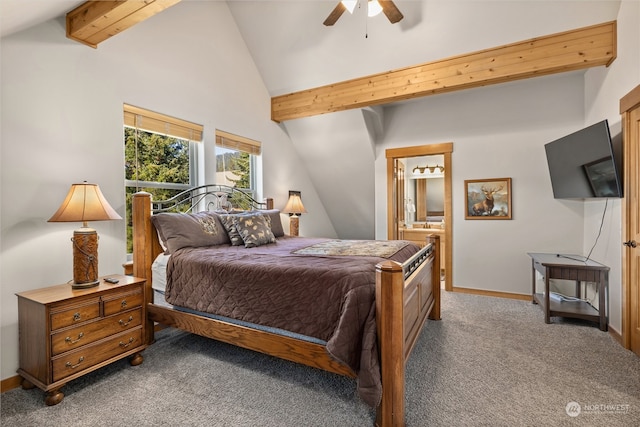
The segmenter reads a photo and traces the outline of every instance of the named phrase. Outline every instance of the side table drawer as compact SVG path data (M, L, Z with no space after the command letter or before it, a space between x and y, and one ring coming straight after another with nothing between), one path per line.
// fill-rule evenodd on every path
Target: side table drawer
M54 358L52 362L52 369L53 383L66 377L98 364L128 351L142 345L142 328L139 327L119 334L110 339L83 347L75 351L67 353L58 358Z
M141 306L143 301L143 295L141 289L138 289L133 292L106 296L104 299L104 316L108 316Z
M599 270L587 269L572 268L562 267L550 267L549 270L550 278L559 279L579 281L590 282L594 282L598 281Z
M85 300L84 302L74 306L62 306L51 309L51 329L52 331L97 318L100 316L100 309L99 298Z
M142 308L137 308L139 309L126 312L91 323L58 332L52 335L52 355L57 355L100 340L106 337L140 325L142 321Z

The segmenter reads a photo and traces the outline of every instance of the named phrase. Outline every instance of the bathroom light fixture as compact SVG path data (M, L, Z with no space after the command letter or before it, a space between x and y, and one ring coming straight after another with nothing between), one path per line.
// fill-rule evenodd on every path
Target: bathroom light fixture
M429 174L443 174L444 172L444 166L437 165L435 166L431 166L425 165L424 167L418 166L414 167L412 171L414 175L418 175L418 174L422 175Z

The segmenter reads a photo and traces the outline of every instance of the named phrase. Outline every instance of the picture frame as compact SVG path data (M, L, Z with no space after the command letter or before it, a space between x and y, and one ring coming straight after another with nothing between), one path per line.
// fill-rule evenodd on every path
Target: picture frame
M512 206L511 202L512 198L511 178L492 178L490 179L476 179L464 181L465 189L465 219L470 220L512 220Z

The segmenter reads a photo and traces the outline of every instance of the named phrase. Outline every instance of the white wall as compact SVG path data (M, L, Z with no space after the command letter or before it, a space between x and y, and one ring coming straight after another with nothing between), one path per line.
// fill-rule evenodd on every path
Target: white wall
M297 152L313 182L323 205L332 221L336 234L328 237L339 237L345 239L372 239L374 235L375 221L373 205L374 194L373 171L374 151L369 133L361 110L350 110L303 118L288 121L282 125L290 136ZM301 226L308 223L308 218L301 217ZM308 207L303 193L305 208L310 212L313 207ZM301 229L301 235L306 236L312 235Z
M284 131L270 120L270 98L224 2L182 2L177 5L103 43L96 50L66 39L63 19L55 20L1 39L2 104L1 145L1 312L1 375L3 379L15 375L18 364L17 292L67 282L72 277L72 251L69 239L76 224L45 222L59 206L72 183L85 180L97 183L114 208L124 217L124 191L122 123L123 103L132 104L202 124L205 129L205 155L213 158L214 135L216 127L263 142L264 194L275 198L276 207L284 207L289 189L301 190L310 213L301 221L302 232L308 226L315 235L335 234L310 180ZM104 274L121 272L125 258L125 221L92 222L99 234L99 273Z
M609 67L590 70L585 74L585 125L593 124L603 119L608 119L612 136L621 132L621 118L619 108L619 100L640 83L640 1L622 1L618 17L618 57ZM585 203L584 218L584 254L588 253L594 245L592 258L611 267L609 278L610 285L609 289L610 323L617 331L621 332L621 314L622 302L621 269L623 242L621 219L621 199L611 199L605 207L605 201L590 201ZM600 238L596 241L602 221L603 226ZM603 218L606 206L606 213Z
M384 150L388 148L453 141L452 173L453 213L453 286L522 294L530 293L530 260L526 252L582 252L582 203L554 200L545 157L544 144L581 127L583 122L583 77L580 72L488 87L448 95L432 97L387 109L384 141L380 145L376 163L378 195L386 185L386 167ZM512 220L465 220L464 203L464 180L512 177ZM386 237L386 198L379 197L376 203L377 217L377 237Z
M553 199L543 145L548 142L608 117L613 131L620 130L619 99L640 82L640 3L630 0L621 2L618 17L618 53L616 61L609 68L601 67L582 73L572 73L477 89L444 96L430 97L385 109L385 135L379 146L376 163L376 238L386 238L386 197L381 197L386 187L386 166L384 150L390 148L452 141L454 145L453 160L453 286L521 294L530 294L531 279L530 260L525 253L530 251L587 254L593 245L604 209L603 201L573 201ZM473 221L464 219L464 179L511 177L513 181L513 221ZM610 200L602 235L591 257L610 266L610 325L617 331L621 331L621 269L620 200Z

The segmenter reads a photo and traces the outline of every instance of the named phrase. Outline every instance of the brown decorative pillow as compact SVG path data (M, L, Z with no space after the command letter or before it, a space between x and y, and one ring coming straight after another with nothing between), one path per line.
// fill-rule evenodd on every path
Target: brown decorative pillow
M234 222L235 217L239 214L228 214L226 215L220 215L219 217L223 226L227 233L229 239L232 246L239 246L244 244L243 240L240 236Z
M225 232L219 216L210 212L192 213L191 214L179 213L162 213L151 216L151 220L158 232L160 237L167 249L167 253L172 253L181 248L186 247L195 247L219 245L229 243L229 237Z
M256 212L256 213L235 216L233 219L235 226L246 247L248 248L255 247L270 243L276 242L276 238L270 228L264 215L261 213Z
M265 217L270 228L272 232L276 238L281 237L285 235L284 230L282 225L280 211L276 209L272 209L270 210L264 210L258 211Z

